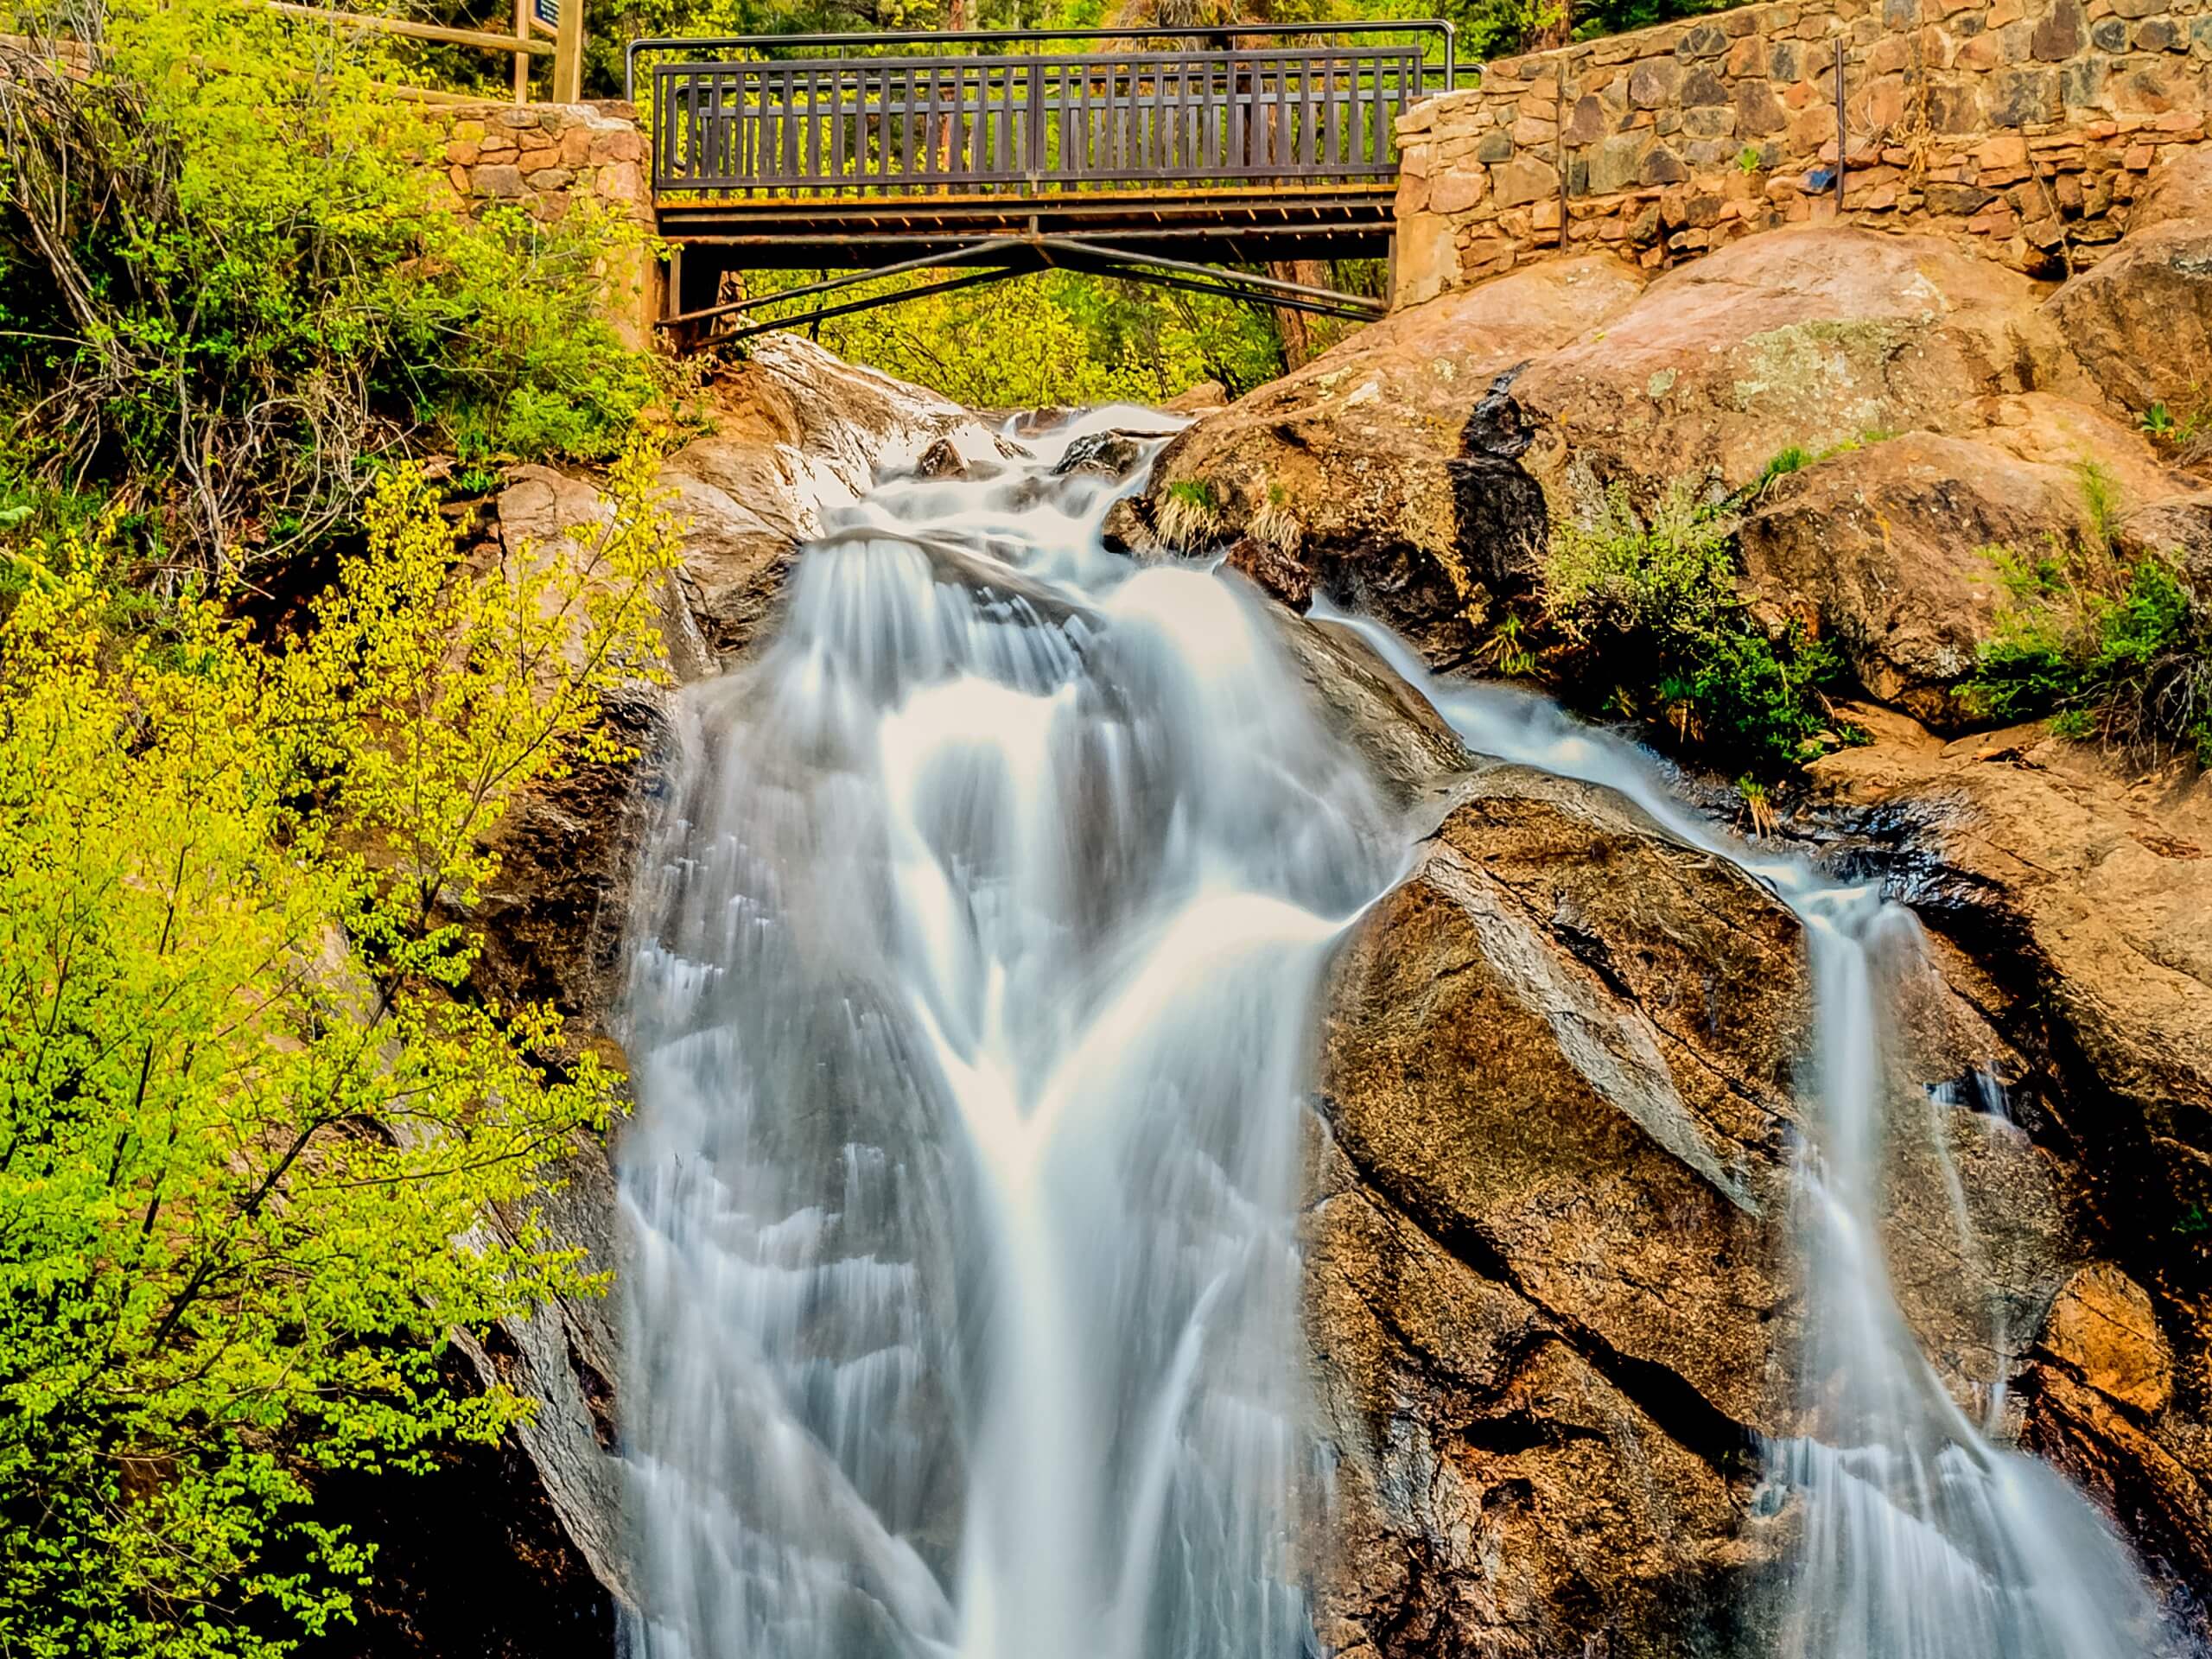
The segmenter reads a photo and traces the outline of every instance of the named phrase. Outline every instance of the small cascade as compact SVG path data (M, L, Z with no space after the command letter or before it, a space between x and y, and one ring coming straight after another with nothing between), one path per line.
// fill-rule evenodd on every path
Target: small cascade
M1075 447L1120 423L1163 430L1159 416L1106 410L1034 439L1027 460L976 457L978 478L888 481L801 557L779 635L747 668L685 694L677 761L637 895L627 1028L639 1108L620 1156L632 1256L625 1432L639 1607L625 1638L639 1659L1293 1659L1312 1639L1294 1550L1311 1461L1299 1349L1300 1123L1318 978L1332 939L1390 876L1401 839L1356 762L1319 728L1255 594L1195 568L1139 567L1103 550L1099 524L1123 486L1084 469Z
M1890 1121L1889 1010L1903 980L1928 971L1917 923L1873 887L1834 884L1798 860L1759 854L1687 810L1651 758L1630 744L1577 725L1549 702L1506 687L1437 683L1402 642L1371 623L1339 616L1427 697L1472 752L1610 788L1629 798L1671 838L1736 864L1787 904L1805 927L1815 995L1813 1121L1796 1171L1806 1327L1802 1435L1770 1446L1769 1500L1802 1506L1777 1630L1780 1659L2177 1659L2188 1650L2142 1580L2126 1548L2082 1498L2043 1463L1993 1443L1958 1405L1919 1349L1893 1289L1879 1235L1883 1169L1891 1136L1927 1131L1926 1122ZM1962 1234L1964 1202L1945 1160Z
M1209 570L1107 555L1100 524L1128 487L1086 464L1116 425L1165 435L1162 417L1125 409L1076 417L1012 461L988 444L962 479L892 479L845 515L798 562L779 633L747 666L681 699L676 760L636 894L626 1033L639 1108L620 1150L631 1256L624 1431L637 1605L624 1637L635 1659L1289 1659L1316 1648L1302 1585L1313 1465L1300 1329L1301 1125L1320 976L1332 944L1401 865L1408 832L1315 713L1257 595ZM1770 1446L1766 1495L1797 1518L1770 1650L1781 1659L2176 1659L2182 1650L2118 1538L2061 1479L1971 1421L1919 1350L1891 1284L1879 1234L1885 1158L1944 1106L1897 1112L1887 1037L1898 985L1929 970L1909 912L1730 837L1681 804L1649 756L1506 687L1440 684L1385 631L1336 617L1361 633L1478 753L1618 791L1675 840L1736 864L1789 906L1804 925L1818 1007L1796 1197L1806 1305L1801 1434Z

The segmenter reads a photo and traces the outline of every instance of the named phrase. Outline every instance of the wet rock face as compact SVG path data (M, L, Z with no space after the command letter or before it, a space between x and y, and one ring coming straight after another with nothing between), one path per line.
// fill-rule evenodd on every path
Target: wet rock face
M1334 1452L1335 1554L1319 1592L1322 1637L1342 1652L1370 1656L1738 1653L1760 1604L1753 1593L1793 1522L1755 1512L1762 1439L1799 1430L1790 1161L1802 1124L1810 988L1798 924L1770 895L1731 868L1667 842L1606 792L1500 768L1471 782L1404 884L1372 910L1347 944L1333 984L1319 1080L1308 1305L1319 1400ZM1992 1318L2037 1322L2073 1274L2082 1248L2044 1156L2005 1123L1954 1103L1932 1113L1926 1087L2009 1048L1932 969L1899 987L1904 1002L1884 1230L1902 1305L1939 1373L1962 1399L1988 1390ZM1940 1146L1961 1184L1971 1238L1958 1234Z
M1203 543L1224 548L1248 538L1271 550L1269 561L1251 560L1250 575L1280 597L1302 607L1313 589L1385 619L1441 664L1471 661L1492 606L1489 572L1524 562L1544 535L1541 501L1519 466L1509 404L1491 403L1498 378L1616 313L1641 289L1642 275L1605 255L1532 268L1371 326L1304 368L1198 422L1163 452L1133 517L1154 528L1177 492L1198 492L1212 506Z
M799 546L820 532L823 509L852 502L870 487L877 470L966 467L959 446L942 441L976 424L970 413L920 390L849 365L796 334L773 334L757 340L749 359L714 390L711 433L692 440L668 458L661 476L672 494L672 510L686 520L683 581L689 609L712 654L723 658L745 649L772 615L790 563Z
M2004 1032L2016 1058L1999 1068L2011 1086L2005 1109L2050 1163L2081 1228L2079 1267L2044 1306L2020 1310L2015 1340L2031 1340L2015 1383L2022 1441L2094 1497L2153 1568L2201 1601L2212 1576L2212 1433L2206 1428L2212 1323L2212 779L2177 766L2148 773L2029 728L1940 743L1904 728L1816 764L1815 785L1870 835L1853 858L1913 898L1958 983Z
M338 1482L327 1493L333 1512L354 1513L391 1562L388 1598L368 1609L359 1652L443 1658L610 1652L623 1580L612 1379L620 1374L618 1313L613 1302L582 1300L552 1306L460 1348L479 1381L506 1384L537 1401L537 1413L498 1446L460 1448L416 1488ZM881 471L989 466L1001 452L966 410L839 360L797 336L774 335L711 392L714 429L671 455L661 475L685 524L683 563L661 607L662 671L677 683L714 675L762 632L801 544L822 531L823 512L858 499ZM548 1001L565 1016L569 1039L620 1062L613 1032L630 893L646 806L659 781L668 709L666 690L640 683L611 701L607 715L635 761L582 769L520 798L496 831L502 867L470 918L486 938L474 988L502 1001ZM478 560L563 561L607 511L591 480L530 466L512 472ZM562 1185L539 1205L541 1224L619 1274L624 1265L615 1178L607 1140L580 1134L557 1166ZM500 1212L484 1224L512 1236L530 1219Z

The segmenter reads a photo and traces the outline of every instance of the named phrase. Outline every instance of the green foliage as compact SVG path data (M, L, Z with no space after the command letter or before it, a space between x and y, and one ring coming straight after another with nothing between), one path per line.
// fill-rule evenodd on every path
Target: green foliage
M1160 289L1072 271L1052 270L988 285L931 295L868 312L824 320L811 331L839 356L930 387L974 408L1013 408L1124 401L1157 404L1203 380L1214 379L1236 396L1282 372L1281 344L1268 318L1231 301ZM928 273L861 285L849 296L918 286L944 274ZM754 273L757 292L815 280L810 273Z
M472 221L442 200L436 175L416 162L429 137L414 108L378 91L376 37L282 16L247 0L53 0L31 42L0 48L0 112L9 124L5 209L0 215L0 346L18 450L50 488L101 487L153 515L174 557L215 569L274 555L315 537L357 505L379 459L424 442L524 455L610 455L656 389L647 359L626 350L593 312L597 270L633 231L588 211L548 227L514 213ZM62 48L67 38L90 53L81 73Z
M1844 439L1812 451L1801 445L1789 445L1770 457L1745 495L1745 499L1754 499L1780 479L1834 457L1852 454L1899 435L1893 431L1872 428L1854 437Z
M2199 400L2184 410L2176 410L2162 401L2152 404L2139 419L2140 429L2155 442L2183 453L2184 459L2196 460L2203 449L2208 436L2212 436L2212 401Z
M526 1409L508 1390L456 1395L441 1379L451 1333L601 1285L592 1267L549 1241L530 1212L566 1135L604 1118L610 1081L591 1058L569 1056L550 1010L485 1007L454 995L477 950L462 918L497 869L486 837L518 790L613 749L598 720L602 696L645 664L673 542L650 495L650 455L616 467L613 516L565 563L525 551L486 570L462 569L433 495L413 474L390 476L368 499L368 554L345 562L304 632L279 652L257 649L207 596L188 593L133 636L113 633L105 525L15 555L26 581L0 632L0 1651L29 1659L270 1659L340 1619L373 1565L365 1548L305 1507L318 1470L413 1471L441 1438L493 1439ZM521 1219L511 1242L480 1224L493 1204Z
M1815 464L1817 458L1801 446L1793 445L1782 449L1767 461L1753 487L1753 494L1761 493L1777 480Z
M1520 617L1509 612L1501 619L1484 650L1499 673L1510 678L1533 677L1539 667L1538 659L1526 640L1524 626Z
M1770 834L1778 821L1770 793L1763 782L1747 774L1738 779L1736 785L1753 835L1761 836Z
M1548 618L1586 664L1586 687L1600 670L1610 683L1603 700L1633 717L1658 721L1726 760L1769 775L1786 772L1853 737L1835 723L1821 690L1840 677L1843 664L1832 649L1793 622L1777 637L1756 626L1736 590L1735 537L1741 498L1717 496L1683 479L1669 486L1648 515L1638 513L1621 485L1611 488L1585 520L1556 528L1546 564L1545 600Z
M2097 538L2029 558L2001 547L1986 550L2009 597L1962 692L1971 709L1994 720L2018 721L2050 715L2054 732L2142 751L2177 745L2212 766L2212 632L2204 596L2195 590L2174 556L2154 554L2124 561L2107 533L2119 504L2107 475L2085 466L2082 493Z
M1221 507L1210 485L1203 480L1181 480L1169 484L1161 499L1154 529L1161 543L1168 547L1187 551L1198 551L1219 534L1222 519Z

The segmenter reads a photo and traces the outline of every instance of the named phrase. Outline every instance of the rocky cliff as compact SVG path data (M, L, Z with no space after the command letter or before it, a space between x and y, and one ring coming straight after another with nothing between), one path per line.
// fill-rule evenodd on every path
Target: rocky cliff
M2082 1484L2177 1592L2212 1585L2212 786L2179 764L2151 772L2036 730L1980 731L1954 691L1996 615L1981 547L2077 530L2085 454L2118 480L2121 534L2207 556L2212 497L2181 454L2139 433L2136 373L2212 385L2202 337L2171 320L2209 315L2202 180L2176 172L2097 270L2056 289L1941 243L1839 230L1772 232L1659 278L1601 255L1526 270L1411 309L1186 431L1116 528L1135 556L1216 551L1286 602L1283 624L1319 698L1428 830L1408 874L1346 943L1319 1039L1307 1252L1314 1393L1332 1459L1331 1530L1313 1587L1322 1639L1357 1656L1723 1655L1754 1650L1761 1586L1794 1521L1761 1491L1763 1440L1795 1431L1801 1308L1785 1235L1811 1008L1799 924L1758 882L1669 837L1608 791L1476 760L1343 636L1295 617L1317 592L1387 619L1443 669L1495 661L1499 620L1540 585L1549 528L1612 485L1647 493L1684 474L1741 489L1786 445L1817 457L1760 493L1739 531L1745 588L1762 613L1836 641L1874 741L1816 764L1786 832L1833 868L1879 877L1927 927L1929 969L1899 988L1904 1015L1884 1232L1906 1316L1946 1387ZM951 466L987 440L963 412L776 339L720 391L719 430L671 458L666 476L692 521L685 578L668 605L669 661L681 677L718 672L763 626L795 545L882 467ZM544 1402L499 1467L461 1471L471 1491L520 1491L475 1541L484 1571L519 1559L543 1589L534 1625L487 1633L457 1613L480 1568L461 1550L425 1571L361 1648L377 1653L597 1651L622 1580L608 1522L618 1333L604 1306L549 1309L478 1356ZM641 775L581 778L518 814L486 912L493 988L552 996L605 1041ZM545 543L594 509L588 486L531 472L500 501L499 537ZM620 1268L606 1151L583 1147L555 1221ZM650 751L658 702L642 694L626 715Z
M2212 1442L2207 1415L2212 1143L2212 786L2191 762L2117 754L2031 728L1991 732L1958 694L2003 601L1986 550L2080 543L2166 550L2212 596L2212 493L2188 449L2145 437L2139 417L2173 388L2211 385L2209 165L2185 153L2152 178L2133 233L2092 273L2042 284L1942 240L1830 228L1758 234L1657 279L1602 253L1522 270L1402 312L1186 432L1117 529L1134 550L1214 550L1294 607L1316 594L1385 617L1440 667L1493 671L1541 590L1550 533L1618 491L1646 503L1675 484L1748 500L1737 537L1745 595L1770 627L1801 626L1840 652L1868 741L1814 765L1789 832L1836 870L1879 876L1926 926L1932 972L1910 987L1885 1238L1913 1331L1951 1392L2087 1488L2183 1605L2212 1583ZM1341 1651L1375 1655L1733 1654L1752 1641L1762 1575L1792 1524L1760 1489L1762 1442L1791 1432L1798 1299L1787 1273L1785 1184L1798 1133L1808 995L1796 923L1759 886L1656 833L1605 793L1501 768L1478 773L1345 952L1322 1044L1309 1319L1335 1448L1341 1552L1323 1582L1324 1636ZM1525 665L1541 679L1574 670L1538 643Z

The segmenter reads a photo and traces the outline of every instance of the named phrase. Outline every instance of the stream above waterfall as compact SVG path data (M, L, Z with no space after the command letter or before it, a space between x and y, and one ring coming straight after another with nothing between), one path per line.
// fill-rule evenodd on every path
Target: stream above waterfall
M639 1109L620 1152L631 1237L623 1433L636 1605L624 1637L639 1658L1282 1659L1318 1649L1310 1586L1328 1547L1332 1478L1306 1376L1300 1233L1318 1002L1338 943L1402 871L1419 832L1325 716L1267 602L1235 576L1186 562L1137 563L1103 548L1102 520L1131 482L1083 464L1100 434L1170 427L1145 411L1106 409L967 457L964 477L893 477L829 525L796 565L778 632L739 668L686 692L634 902L626 1025ZM1887 1278L1878 1220L1890 1120L1885 1009L1897 982L1930 971L1909 912L1719 831L1679 802L1641 751L1508 689L1437 682L1381 628L1315 607L1440 714L1471 755L1617 791L1660 836L1743 869L1802 924L1816 1000L1792 1202L1807 1332L1791 1434L1772 1438L1753 1504L1796 1515L1796 1541L1745 1628L1787 1659L2128 1659L2180 1651L2120 1541L2054 1472L1993 1441L1924 1359Z

